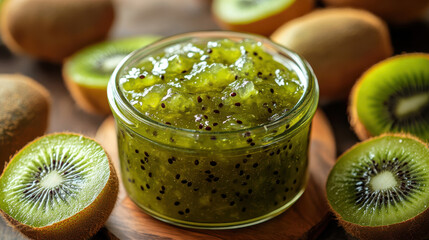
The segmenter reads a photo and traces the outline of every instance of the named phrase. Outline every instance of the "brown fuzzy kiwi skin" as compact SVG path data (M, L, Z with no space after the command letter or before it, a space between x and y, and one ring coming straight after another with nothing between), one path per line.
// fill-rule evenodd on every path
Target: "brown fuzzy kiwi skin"
M429 208L413 218L399 223L383 226L364 226L346 221L334 209L326 196L327 201L332 213L335 215L340 225L344 228L347 233L359 239L366 240L372 240L376 239L383 240L393 240L416 239L422 239L429 236L429 231L426 226L429 226ZM402 137L412 139L420 143L429 148L429 145L413 135L406 133L385 133L367 140L365 142L369 141L379 138L390 136ZM350 148L340 156L338 157L337 161L343 157L343 156L363 143L361 141Z
M18 74L0 74L0 163L0 172L5 164L13 154L35 138L44 134L48 126L51 104L51 98L47 89L31 78Z
M214 19L218 24L221 28L233 31L246 32L254 33L266 36L268 36L284 23L296 18L304 15L308 13L313 10L315 4L315 0L295 0L292 4L285 9L283 11L263 19L245 24L237 24L226 22L219 18L213 10L212 15ZM212 6L212 10L214 9Z
M352 223L346 221L336 214L335 214L339 222L348 233L353 236L359 239L366 240L372 240L376 239L383 240L393 240L416 239L424 239L429 236L429 231L427 231L427 227L429 224L429 208L417 216L412 219L403 222L390 225L386 226L372 227L366 226L362 226Z
M283 25L270 36L272 40L296 52L305 58L311 65L319 82L319 86L322 103L330 101L347 99L349 93L352 87L355 82L363 72L374 64L392 55L393 51L389 33L387 26L381 19L367 11L363 10L343 8L329 9L318 10L299 18L293 20Z
M352 128L360 140L364 140L369 138L373 136L366 128L359 118L357 110L357 102L358 92L362 83L366 77L379 67L383 65L387 62L397 59L405 57L420 57L429 58L429 54L421 53L410 53L404 54L394 56L384 60L374 65L369 69L363 73L361 77L357 80L352 89L349 99L348 109L349 121Z
M323 0L323 1L327 7L351 7L356 8L365 9L379 16L388 22L393 24L400 25L406 24L416 20L423 15L429 6L429 0L410 0L406 1L402 0Z
M111 113L110 107L108 101L107 95L107 91L106 87L96 88L98 87L83 86L77 83L67 75L66 70L67 59L64 64L62 73L64 81L69 91L73 98L76 102L79 107L85 111L92 114L106 115Z
M67 240L72 240L87 239L97 233L107 220L115 205L117 199L119 186L118 178L110 157L105 150L109 162L110 176L105 186L95 200L88 206L78 213L66 219L51 225L43 227L33 227L19 222L8 215L0 209L0 212L10 225L28 237L34 239ZM61 134L67 134L79 136L83 135L72 133L58 133ZM25 146L20 152L32 143L32 142ZM96 142L101 146L96 140L86 137ZM33 142L37 141L40 138L36 138ZM51 135L57 134L56 132Z
M6 46L14 52L20 54L24 54L35 58L52 62L61 63L64 58L84 47L91 44L105 39L113 23L114 17L114 8L111 0L60 0L6 0L1 10L1 34Z

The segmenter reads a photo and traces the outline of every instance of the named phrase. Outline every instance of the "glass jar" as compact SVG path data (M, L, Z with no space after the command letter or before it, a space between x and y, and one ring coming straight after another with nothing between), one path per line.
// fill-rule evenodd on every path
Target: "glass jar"
M176 225L195 228L224 229L248 226L265 221L276 216L284 211L297 201L304 191L308 176L308 157L310 125L318 103L318 88L316 79L308 63L296 54L260 36L230 32L195 32L169 37L132 53L119 64L112 76L108 88L108 98L116 123L121 172L124 186L130 198L147 213L158 219ZM236 41L251 39L262 43L263 49L296 73L304 87L304 92L298 103L288 112L276 120L263 125L239 130L220 132L207 132L180 128L154 121L134 108L123 94L120 87L120 79L143 60L165 48L175 44L193 41L206 41L226 38Z

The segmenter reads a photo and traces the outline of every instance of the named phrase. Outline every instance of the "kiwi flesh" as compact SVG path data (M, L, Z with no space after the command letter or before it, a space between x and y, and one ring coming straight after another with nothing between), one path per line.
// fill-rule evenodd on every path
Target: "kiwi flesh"
M23 146L37 137L43 135L47 129L50 111L51 99L48 90L36 81L23 75L17 74L0 74L0 163L0 172L4 165L14 153L23 147Z
M24 54L35 58L52 62L61 62L64 58L69 56L79 49L93 43L100 41L106 37L113 23L114 17L114 8L112 0L95 0L91 1L83 0L18 0L5 1L1 11L1 34L5 44L13 53Z
M314 0L214 0L212 4L212 13L215 19L222 28L235 31L248 32L255 33L267 36L273 32L277 28L284 23L290 20L298 17L310 12L314 6Z
M115 40L109 40L89 46L77 52L67 59L64 63L62 70L63 77L67 87L76 103L84 110L90 113L103 114L110 114L110 109L107 97L107 87L109 79L115 68L123 58L133 51L145 46L160 38L157 36L142 36L138 37L133 37Z
M387 132L404 132L412 134L428 142L429 142L429 54L421 53L411 53L409 54L401 54L385 60L375 65L366 71L356 83L352 91L350 98L349 112L351 125L360 139L365 139L371 136L375 136Z
M429 175L427 171L429 167L429 150L428 145L417 138L410 135L400 134L384 134L357 144L340 156L328 177L326 187L328 203L341 224L348 233L360 239L421 239L429 234L428 226L429 222L429 212L428 208L429 196Z
M309 62L313 69L318 80L320 91L320 95L322 102L347 99L351 88L355 82L363 72L374 64L386 58L391 56L393 52L388 29L385 23L378 17L364 10L339 8L337 9L328 9L318 10L299 18L293 20L283 25L270 36L272 40L300 54Z
M406 24L419 19L421 17L422 17L429 6L429 0L413 0L409 1L399 0L376 0L378 1L370 0L323 0L326 6L331 7L350 7L364 9L370 11L379 16L388 22L394 24Z
M58 133L41 137L28 144L12 158L0 178L0 208L3 215L13 226L27 236L36 239L86 239L93 235L101 228L113 209L118 192L118 179L114 168L108 156L104 150L98 143L91 139L78 134L66 133Z

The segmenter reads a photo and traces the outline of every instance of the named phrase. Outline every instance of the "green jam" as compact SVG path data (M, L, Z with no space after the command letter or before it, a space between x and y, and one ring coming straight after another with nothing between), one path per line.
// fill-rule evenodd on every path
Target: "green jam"
M265 50L261 42L250 40L237 41L221 39L195 40L169 45L128 66L117 82L125 100L145 120L140 122L131 120L127 123L121 119L121 115L116 114L121 170L124 185L131 199L145 211L158 219L182 226L210 228L227 228L250 225L276 216L293 204L303 192L307 178L309 132L312 113L306 119L303 114L287 120L283 120L284 124L274 124L292 112L305 93L305 87L295 71L278 56Z
M260 42L247 41L237 42L229 40L220 40L201 44L188 43L175 45L156 55L149 58L138 67L133 69L121 81L123 91L128 100L136 109L155 121L181 128L211 131L226 131L254 127L274 121L294 107L303 94L303 87L295 72L291 71L263 50Z

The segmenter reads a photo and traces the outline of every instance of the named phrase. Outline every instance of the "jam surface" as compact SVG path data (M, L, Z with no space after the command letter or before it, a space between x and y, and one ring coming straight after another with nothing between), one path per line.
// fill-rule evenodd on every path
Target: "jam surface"
M171 46L156 54L143 60L138 66L131 69L120 81L122 91L130 103L139 111L155 121L180 128L208 131L228 131L247 128L262 125L276 120L295 106L303 94L304 87L294 71L290 70L263 49L260 42L245 40L237 42L230 40L225 39L209 41L202 43L195 42L181 43Z

